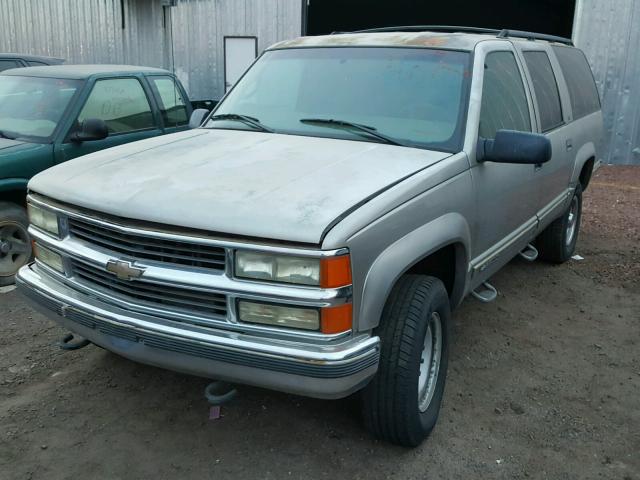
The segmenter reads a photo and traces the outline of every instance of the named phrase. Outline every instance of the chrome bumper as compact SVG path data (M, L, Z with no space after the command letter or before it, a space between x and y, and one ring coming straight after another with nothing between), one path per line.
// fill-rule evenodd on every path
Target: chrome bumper
M17 287L44 313L69 330L108 350L135 361L199 376L246 384L318 398L342 398L363 387L376 372L379 358L379 338L363 335L353 337L335 344L313 344L277 340L225 330L199 327L129 311L100 301L72 289L43 272L34 265L22 267L16 277Z

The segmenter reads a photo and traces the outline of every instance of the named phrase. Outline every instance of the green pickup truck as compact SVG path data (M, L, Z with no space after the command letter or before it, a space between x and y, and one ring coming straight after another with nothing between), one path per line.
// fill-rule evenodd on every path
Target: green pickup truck
M192 109L184 88L171 72L156 68L110 65L57 65L6 70L0 74L0 286L12 283L15 272L31 258L32 252L27 229L28 224L25 206L25 199L28 180L37 173L59 163L99 150L147 138L187 129Z

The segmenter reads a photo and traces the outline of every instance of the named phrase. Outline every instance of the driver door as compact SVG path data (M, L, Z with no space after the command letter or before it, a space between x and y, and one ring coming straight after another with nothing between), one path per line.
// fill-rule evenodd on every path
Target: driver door
M532 237L537 226L536 212L539 198L535 181L535 169L533 165L484 162L477 162L474 157L471 161L471 170L476 196L476 222L473 230L472 277L475 284L485 280L521 250ZM502 129L532 132L535 121L531 100L526 89L519 60L509 44L502 42L497 47L480 54L474 69L483 73L476 143L478 138L493 139L497 131Z
M158 119L154 113L149 95L138 77L130 77L108 78L96 80L69 131L60 144L55 145L55 155L57 163L62 162L103 149L159 135L163 133L159 125ZM91 118L101 119L106 123L109 133L108 137L101 140L74 142L69 139L70 135L76 130L82 121Z

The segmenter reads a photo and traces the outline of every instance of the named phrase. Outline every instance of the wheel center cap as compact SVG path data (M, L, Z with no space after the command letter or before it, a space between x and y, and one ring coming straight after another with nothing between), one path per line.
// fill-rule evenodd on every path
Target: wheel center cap
M9 253L11 249L11 247L10 243L6 241L2 241L1 243L0 241L0 253L5 254Z

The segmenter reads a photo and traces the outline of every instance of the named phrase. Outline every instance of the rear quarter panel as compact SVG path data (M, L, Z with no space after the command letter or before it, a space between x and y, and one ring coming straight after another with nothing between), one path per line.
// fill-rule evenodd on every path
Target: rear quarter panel
M574 121L568 126L569 134L573 141L573 151L571 159L573 162L573 170L570 183L573 187L578 183L579 177L583 167L588 160L593 159L597 162L601 159L602 153L603 119L601 111L597 111Z

